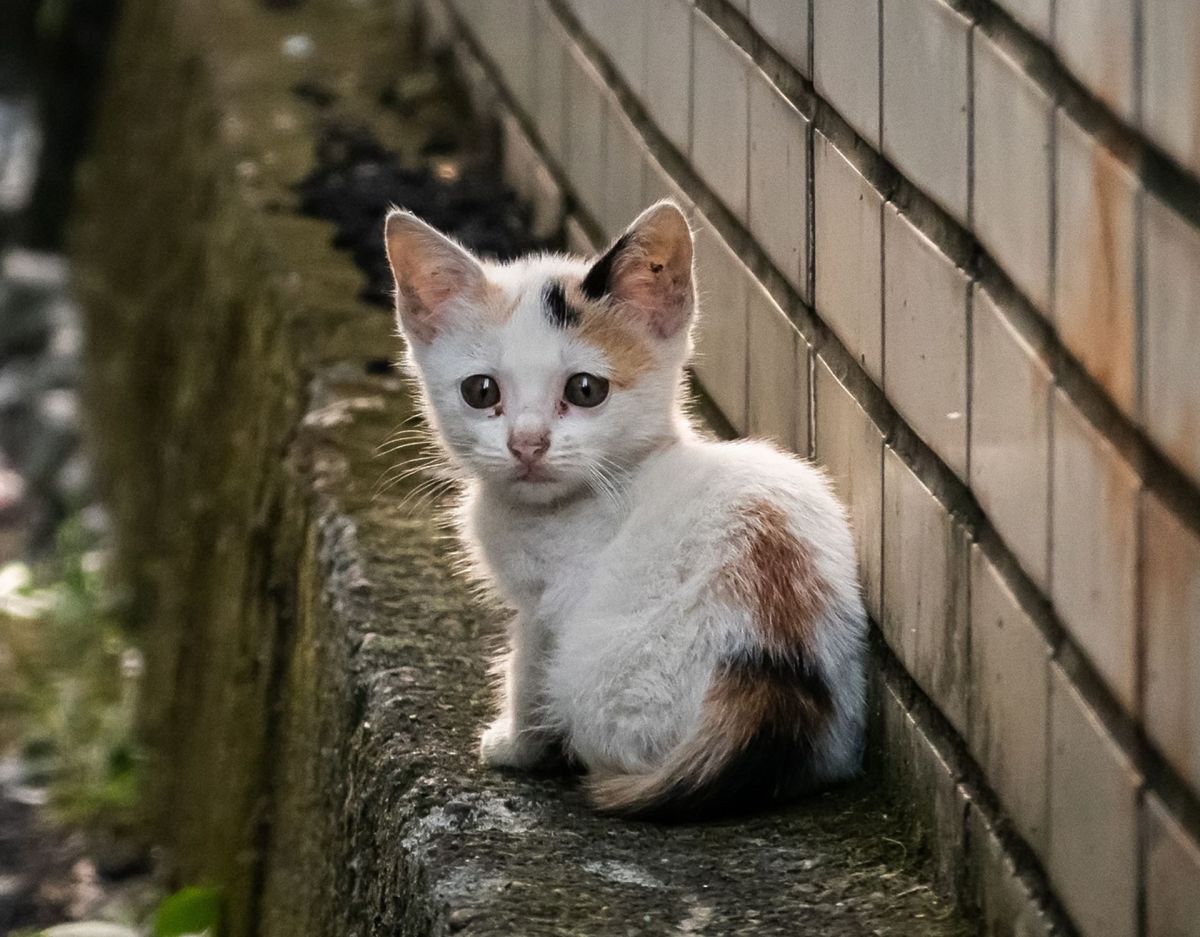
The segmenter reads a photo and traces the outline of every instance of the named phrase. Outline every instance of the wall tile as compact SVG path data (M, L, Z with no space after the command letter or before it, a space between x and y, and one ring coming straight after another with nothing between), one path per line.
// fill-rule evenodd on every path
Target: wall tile
M1146 937L1190 937L1200 932L1200 844L1187 833L1156 796L1148 794L1146 798Z
M935 884L946 893L955 887L962 866L969 801L957 773L937 749L923 727L906 708L891 686L884 684L879 691L885 748L883 765L887 781L899 798L912 798L912 791L921 791L921 796L912 802L912 818L916 824L915 836L932 855Z
M1056 0L1054 23L1054 45L1065 65L1098 97L1124 118L1132 119L1134 111L1134 0Z
M879 430L847 389L834 375L824 360L818 357L815 361L814 459L827 470L841 500L846 504L854 531L865 604L870 615L878 622L882 613L880 590L882 581L883 437Z
M811 75L809 60L809 24L810 0L749 0L749 20L758 33L785 59L806 76Z
M531 198L532 203L531 232L537 239L550 240L561 230L564 210L564 199L561 187L544 163L539 162L534 168L532 182L533 190Z
M476 113L491 113L497 110L501 105L496 81L463 39L453 44L453 49L458 77L462 81L470 108Z
M749 186L749 229L771 260L801 296L807 299L808 122L759 69L754 68L750 86Z
M501 149L502 171L505 183L522 199L529 199L532 194L533 169L538 158L532 143L512 112L503 107L498 114L501 139Z
M565 100L566 69L568 64L568 39L557 18L550 10L545 0L538 0L535 7L535 28L538 34L535 52L534 85L534 104L531 115L540 136L550 156L561 163L565 155L566 139Z
M606 0L602 14L603 21L592 35L603 47L625 83L637 94L644 86L646 77L648 17L652 10L645 0Z
M445 50L454 44L456 28L451 15L453 4L448 0L423 0L418 6L424 43L432 50Z
M1131 468L1091 425L1061 391L1055 393L1053 420L1052 563L1052 598L1065 625L1127 710L1136 711L1135 569L1138 478Z
M811 0L814 4L813 49L813 74L816 92L831 104L861 136L875 146L879 145L880 93L879 0Z
M1055 325L1068 349L1126 413L1134 414L1136 385L1134 263L1136 180L1112 154L1060 111L1057 135Z
M1145 722L1149 734L1168 761L1200 794L1200 611L1200 536L1187 529L1157 497L1146 493L1142 503L1143 559L1141 564L1145 666L1144 687Z
M1051 308L1051 135L1054 106L1037 84L1027 77L1018 65L979 29L974 31L974 124L975 128L974 225L979 238L1034 304L1046 312Z
M691 142L691 157L697 172L713 191L738 218L745 220L747 215L748 98L752 61L709 18L697 10L694 15L692 90L693 116Z
M815 292L817 312L876 383L882 383L883 350L882 289L882 197L827 138L818 131L813 133L814 185Z
M974 893L979 912L982 937L1053 937L1057 932L1039 907L1036 893L1021 877L1012 859L1007 853L994 828L979 810L971 810L969 817L970 870L974 881Z
M747 312L752 275L707 220L697 215L696 272L701 314L696 335L696 372L705 389L736 431L745 434L747 426Z
M608 124L605 134L605 180L607 192L605 200L604 223L609 237L616 237L647 207L643 189L643 144L640 136L614 99L610 98L607 106Z
M972 549L971 590L971 673L972 701L969 740L972 753L983 768L1021 836L1044 856L1046 844L1047 713L1050 647L982 551L977 547Z
M961 735L967 735L969 597L968 593L969 561L967 533L890 447L884 455L883 585L883 612L881 624L884 636L903 664Z
M577 195L595 218L602 218L606 192L603 161L605 148L604 135L607 123L605 94L600 76L577 48L572 48L567 73L567 108L571 118L568 125L565 168Z
M1150 136L1182 165L1200 175L1200 5L1191 0L1143 0L1143 125Z
M963 856L966 851L966 821L968 813L968 797L955 770L937 749L920 721L913 720L913 778L911 790L922 792L913 805L917 821L924 831L926 843L932 854L934 883L944 893L949 893L955 888L961 875Z
M1085 937L1135 937L1137 866L1136 801L1140 777L1056 663L1051 668L1051 725L1049 875L1063 903Z
M564 236L567 250L573 254L588 257L597 255L600 251L601 245L594 241L578 218L573 215L568 215L564 222Z
M967 357L966 336L968 277L889 204L884 208L885 279L884 312L884 391L912 427L960 477L967 477Z
M1145 326L1144 421L1152 438L1181 469L1200 484L1200 379L1196 378L1198 363L1196 351L1200 346L1200 237L1200 233L1154 197L1145 198Z
M882 149L911 180L962 223L968 219L969 59L970 21L940 0L889 0L883 4L884 75L882 113Z
M1052 380L1048 366L1019 335L986 290L976 286L972 315L972 377L970 447L970 484L981 506L1031 577L1043 588L1048 586L1049 559L1048 552L1050 445L1049 429Z
M869 690L879 702L878 723L882 737L880 754L885 781L894 792L904 797L912 789L914 773L912 739L916 730L915 721L892 686L888 685L877 670L871 668L868 674Z
M749 363L748 433L771 439L787 450L807 455L808 402L809 398L808 345L795 326L760 283L751 284L748 307Z
M654 29L646 29L645 40L647 45L644 83L641 97L654 122L672 144L682 153L689 153L691 125L693 11L687 0L643 0L647 6L647 22L654 24Z
M533 64L536 60L534 50L538 35L534 28L534 0L508 0L506 4L484 3L472 21L478 24L476 36L498 68L513 98L524 108L529 109L533 104L534 80Z

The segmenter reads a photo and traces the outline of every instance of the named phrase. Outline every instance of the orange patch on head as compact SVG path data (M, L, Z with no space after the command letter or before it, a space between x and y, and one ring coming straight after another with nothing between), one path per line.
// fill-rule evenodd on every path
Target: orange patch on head
M724 570L726 583L735 597L750 609L762 640L767 648L784 653L792 650L811 648L817 621L825 607L831 587L817 569L811 548L792 534L785 511L766 500L755 500L746 508L738 535L740 543L736 560Z
M612 369L611 381L621 388L630 387L654 362L654 357L646 341L613 317L610 313L594 312L583 318L578 330L579 338L597 348L604 354Z
M578 324L571 329L578 338L601 351L612 369L610 381L622 389L633 385L640 376L654 365L655 357L648 338L634 323L626 320L620 306L608 301L594 302L586 298L576 283L564 284L567 302L580 312Z

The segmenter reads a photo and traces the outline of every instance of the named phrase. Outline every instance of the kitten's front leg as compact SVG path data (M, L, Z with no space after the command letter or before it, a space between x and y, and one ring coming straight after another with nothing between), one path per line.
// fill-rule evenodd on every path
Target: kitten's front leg
M481 735L480 758L487 766L524 769L533 767L544 759L552 739L552 735L539 725L546 646L544 630L533 623L518 618L511 629L510 650L502 665L501 714Z

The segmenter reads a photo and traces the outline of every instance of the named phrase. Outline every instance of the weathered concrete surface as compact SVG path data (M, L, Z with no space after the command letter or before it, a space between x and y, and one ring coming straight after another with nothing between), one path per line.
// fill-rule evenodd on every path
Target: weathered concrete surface
M380 476L413 450L378 457L379 444L413 416L412 397L376 363L397 353L387 315L357 302L358 272L329 246L329 227L292 216L289 187L310 165L315 113L288 91L301 78L317 78L342 95L338 108L366 119L404 146L412 126L373 107L378 90L403 60L400 36L384 6L316 0L290 12L271 12L247 0L128 0L78 244L89 311L89 398L102 480L113 505L149 659L146 735L154 753L153 821L175 857L181 881L213 881L226 889L229 934L287 935L732 933L950 935L966 927L935 895L903 823L868 782L801 803L787 812L722 824L667 828L590 815L572 778L534 778L485 772L475 761L475 733L488 714L485 662L502 629L502 613L479 604L452 574L452 544L438 523L438 501L414 496L412 483L379 493ZM280 53L287 37L313 37L313 56L297 61Z

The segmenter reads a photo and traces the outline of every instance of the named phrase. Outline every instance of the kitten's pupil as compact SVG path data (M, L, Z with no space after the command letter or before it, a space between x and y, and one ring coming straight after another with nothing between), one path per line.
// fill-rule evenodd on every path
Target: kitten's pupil
M474 409L484 409L495 406L500 402L500 391L499 386L495 379L489 375L477 374L468 377L462 381L460 388L464 401Z
M586 408L595 407L607 398L609 390L609 382L605 378L586 373L579 373L569 377L564 390L564 398L573 405Z

